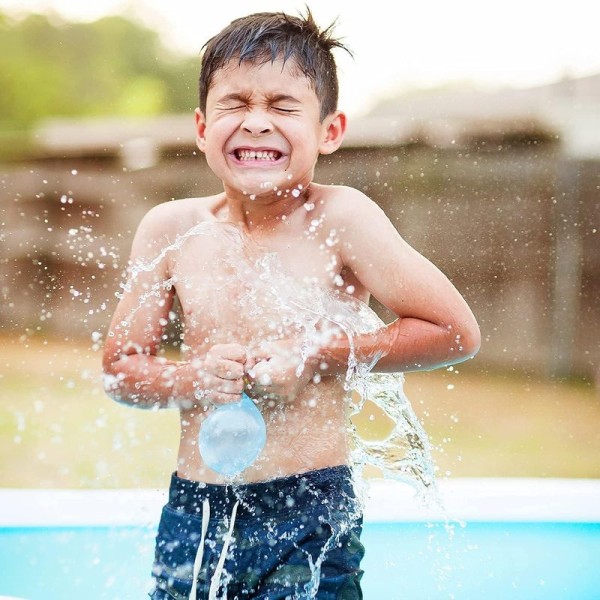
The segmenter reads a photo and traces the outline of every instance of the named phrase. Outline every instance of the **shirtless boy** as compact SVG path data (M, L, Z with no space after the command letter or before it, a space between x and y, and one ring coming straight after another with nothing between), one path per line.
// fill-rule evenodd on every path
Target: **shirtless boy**
M142 408L179 408L181 433L178 461L158 531L152 598L360 599L361 520L350 473L344 383L351 347L360 361L376 361L375 371L406 371L435 368L464 360L478 352L480 334L472 312L447 277L406 243L376 204L356 189L316 184L312 179L318 155L334 153L343 141L347 118L337 107L337 75L331 50L342 45L314 23L313 19L261 12L235 21L207 43L202 60L199 107L196 111L197 144L224 190L212 197L181 199L156 206L143 218L133 242L129 280L112 321L105 346L104 363L108 393L117 401ZM254 400L267 422L267 445L258 460L231 483L204 465L196 443L202 422L216 405L239 401L243 390ZM371 294L399 317L394 323L350 337L335 324L335 315L323 315L323 297L367 303ZM158 352L176 295L180 303L185 337L181 361L170 360ZM313 310L317 314L313 328L304 327L301 316Z

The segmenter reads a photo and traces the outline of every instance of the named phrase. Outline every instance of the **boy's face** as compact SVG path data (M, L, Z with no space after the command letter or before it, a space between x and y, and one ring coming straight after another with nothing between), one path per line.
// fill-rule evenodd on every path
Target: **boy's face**
M260 197L279 197L301 185L305 188L312 180L314 168L318 155L334 152L341 143L345 127L345 116L340 112L333 113L320 122L320 103L308 79L295 71L295 65L278 60L258 65L233 61L215 73L207 98L206 114L196 111L198 147L205 153L209 166L222 181L227 195L244 195Z

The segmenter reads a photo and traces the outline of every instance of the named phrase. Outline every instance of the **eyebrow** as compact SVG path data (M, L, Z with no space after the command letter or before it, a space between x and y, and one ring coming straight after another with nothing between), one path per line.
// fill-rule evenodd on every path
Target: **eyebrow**
M298 99L290 95L282 94L275 94L267 96L268 101L272 103L279 102L288 102L299 103Z
M233 93L227 94L218 100L219 103L225 103L229 101L233 101L247 103L251 100L252 92L242 93L235 92ZM269 103L286 102L299 103L300 101L296 98L287 94L270 94L266 98Z
M237 101L247 103L250 99L251 93L231 93L224 96L218 100L219 103L231 101Z

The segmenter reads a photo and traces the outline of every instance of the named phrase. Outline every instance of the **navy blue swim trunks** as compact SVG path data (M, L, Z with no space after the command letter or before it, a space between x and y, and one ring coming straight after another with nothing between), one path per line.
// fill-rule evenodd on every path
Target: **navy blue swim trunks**
M354 492L351 471L347 466L336 466L264 482L240 485L214 485L191 481L172 476L168 501L163 510L158 530L153 571L155 586L149 596L154 600L353 600L362 599L360 563L365 551L360 539L362 527L361 505Z

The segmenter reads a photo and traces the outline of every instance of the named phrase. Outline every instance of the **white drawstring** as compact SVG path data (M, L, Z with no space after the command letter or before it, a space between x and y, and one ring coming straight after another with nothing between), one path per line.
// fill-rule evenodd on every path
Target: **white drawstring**
M234 505L231 515L229 529L224 541L223 547L219 557L218 563L212 578L209 591L208 600L216 600L216 595L218 591L221 577L230 543L232 539L232 534L236 518L237 511L239 504L239 499ZM197 580L201 567L203 556L203 552L210 515L210 505L208 499L203 500L202 528L200 544L198 548L193 568L193 577L189 600L197 600Z
M200 544L197 551L193 568L192 581L192 586L189 597L189 600L196 600L197 596L197 580L201 566L203 556L204 544L210 518L210 504L207 498L203 502L202 523Z
M219 586L222 572L228 549L232 538L232 534L235 522L239 501L238 499L234 505L231 515L229 528L219 559L215 572L211 580L211 584L210 586L208 600L216 600L216 596Z

